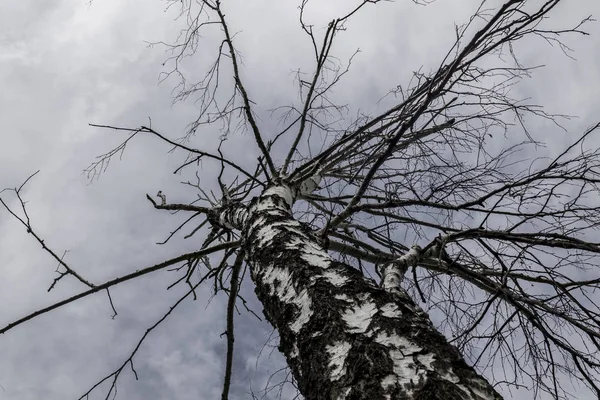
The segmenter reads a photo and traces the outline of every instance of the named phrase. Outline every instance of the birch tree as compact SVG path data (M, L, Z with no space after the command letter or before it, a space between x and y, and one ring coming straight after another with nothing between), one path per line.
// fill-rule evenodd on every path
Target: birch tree
M352 113L329 97L333 88L343 84L353 58L344 61L335 57L334 47L351 19L369 7L380 7L379 0L366 0L352 6L320 30L306 21L307 0L299 4L299 27L311 45L314 66L309 75L299 71L296 79L302 106L282 106L273 113L281 118L277 132L264 127L247 86L234 29L225 16L228 1L169 1L170 7L178 7L186 28L174 44L168 44L170 75L182 78L177 100L195 99L199 113L181 140L147 125L132 127L92 125L126 134L123 144L103 155L85 171L93 179L138 136L151 135L186 157L176 172L196 168L199 163L212 163L221 171L211 184L197 171L197 181L185 183L197 189L197 198L177 202L161 191L146 198L157 211L190 215L164 242L184 235L198 241L199 249L101 284L90 283L39 238L27 214L21 187L3 191L20 199L22 210L12 210L1 196L0 202L62 266L51 288L63 278L77 279L88 288L77 295L26 316L0 329L1 334L39 315L100 291L108 293L117 284L175 265L182 275L175 284L188 285L190 291L148 330L125 362L82 395L82 399L110 381L107 398L115 392L120 373L131 366L141 343L182 301L194 297L201 283L212 280L214 292L227 294L226 326L227 352L222 399L227 399L232 375L235 307L246 304L239 294L241 279L251 279L266 318L279 335L279 346L301 395L307 399L499 399L512 387L528 387L534 397L573 398L563 382L565 376L599 395L600 312L592 296L600 286L597 264L600 247L593 234L600 223L598 212L599 151L586 144L599 125L591 126L555 157L532 159L526 155L539 145L527 129L532 117L553 121L558 131L561 115L548 114L541 106L511 96L510 89L537 67L520 64L512 49L518 41L531 39L555 45L570 55L562 36L584 35L589 16L573 26L555 26L552 17L561 1L508 0L503 3L483 1L468 21L455 27L455 41L434 72L417 71L389 92L395 103L379 114ZM201 81L189 85L178 66L200 49L206 33L222 35L214 61ZM242 130L253 136L258 156L254 170L241 167L227 152L226 144ZM215 153L199 147L196 133L209 125L220 132L222 144ZM503 376L488 373L492 365L502 364ZM493 138L504 135L507 145L499 148Z

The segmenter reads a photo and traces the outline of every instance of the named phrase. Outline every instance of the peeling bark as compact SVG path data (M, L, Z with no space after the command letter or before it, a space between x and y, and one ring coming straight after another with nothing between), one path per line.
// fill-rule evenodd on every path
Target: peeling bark
M295 191L281 184L269 188L249 205L230 206L219 213L219 221L225 226L241 229L257 297L263 304L265 317L280 333L280 350L285 356L301 392L307 400L320 399L428 399L485 400L502 398L488 382L466 363L460 354L433 325L426 314L417 306L400 286L395 285L394 290L388 289L399 277L390 278L382 288L355 269L332 259L309 228L293 218L291 210Z

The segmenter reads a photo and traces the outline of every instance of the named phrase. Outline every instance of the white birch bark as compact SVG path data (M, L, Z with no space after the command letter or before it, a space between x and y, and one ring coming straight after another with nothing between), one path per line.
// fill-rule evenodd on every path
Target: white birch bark
M443 335L436 331L429 318L410 298L400 286L394 284L398 277L390 277L382 288L353 268L332 259L308 227L293 218L291 210L295 192L285 185L269 187L248 205L231 206L219 213L219 222L242 231L245 249L257 295L263 306L266 318L280 333L280 350L286 358L302 394L307 400L326 399L426 399L485 400L502 398L491 385L463 360L457 349L449 344Z

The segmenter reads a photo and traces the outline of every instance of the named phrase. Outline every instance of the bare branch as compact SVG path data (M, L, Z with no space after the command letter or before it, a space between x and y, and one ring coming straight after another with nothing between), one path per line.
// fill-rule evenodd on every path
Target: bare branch
M61 272L57 269L59 276L55 278L48 291L52 290L58 281L67 275L71 275L88 287L92 288L96 287L81 276L71 267L64 261L64 254L60 257L50 248L46 244L44 240L34 231L28 214L25 206L25 202L21 196L21 192L25 186L33 177L39 173L39 169L27 178L19 188L9 189L3 189L0 193L7 191L14 193L19 201L23 212L24 218L23 218L18 215L8 206L4 200L0 197L0 202L6 210L26 228L27 233L31 234L34 238L51 257L55 259L65 270L65 272Z
M238 241L233 241L219 244L196 252L188 253L154 265L106 282L96 286L89 290L85 291L61 301L55 303L25 316L11 323L0 329L0 334L3 334L12 329L38 316L56 309L90 295L144 275L163 269L169 266L189 259L201 257L222 250L237 247L241 243Z

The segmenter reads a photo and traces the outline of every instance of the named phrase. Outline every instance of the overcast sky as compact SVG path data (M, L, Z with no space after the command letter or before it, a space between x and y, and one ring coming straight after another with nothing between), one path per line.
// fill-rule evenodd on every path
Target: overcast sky
M165 246L156 246L183 218L154 210L144 197L163 189L171 201L190 202L196 193L179 183L183 178L172 173L185 156L150 138L139 138L129 145L121 161L115 159L101 178L91 184L81 172L95 157L117 145L123 134L89 127L88 123L136 126L147 124L150 116L153 127L173 139L180 137L197 112L193 101L172 105L174 79L158 84L166 54L161 46L147 47L147 42L174 40L181 26L173 9L165 13L167 2L158 0L70 0L3 0L0 6L0 188L17 186L33 172L41 170L24 192L33 227L58 254L68 250L65 260L96 284L200 247L199 240L178 238ZM141 335L184 293L185 287L164 290L178 275L165 271L116 287L111 293L119 315L113 321L107 297L101 293L31 321L0 337L0 400L75 399L124 361ZM367 8L348 24L348 30L340 35L334 51L342 59L359 47L362 51L345 81L335 92L335 98L367 112L377 111L376 101L393 87L409 82L411 70L434 68L453 39L453 22L465 22L479 1L440 0L426 7L403 0ZM210 298L210 287L204 286L197 301L187 301L149 338L134 360L140 380L136 382L129 370L120 378L118 399L215 399L220 396L226 341L219 336L225 329L225 297ZM264 127L276 126L266 110L298 102L291 72L301 67L310 73L310 45L299 29L296 1L222 0L244 62L243 75ZM551 111L580 117L564 123L569 135L541 122L534 124L536 136L550 141L547 152L555 152L599 118L600 66L600 25L588 25L591 36L565 39L578 61L565 57L560 50L534 41L518 49L522 62L547 66L515 89L518 96L528 96ZM70 277L60 282L52 292L46 292L55 276L56 264L8 213L0 209L0 326L85 288ZM238 318L233 398L247 399L251 389L260 396L268 375L284 365L280 356L269 347L260 352L272 330L246 313ZM550 16L560 28L590 14L600 17L600 2L593 0L570 1ZM249 135L239 134L227 141L226 154L249 167L259 154ZM348 1L314 1L307 17L317 28L350 7ZM196 76L211 58L216 38L207 37L194 62L185 66L188 76ZM220 132L201 131L193 144L201 148L214 148ZM243 291L258 314L263 315L247 281ZM105 392L99 391L92 399L103 398ZM287 389L282 398L292 398Z

